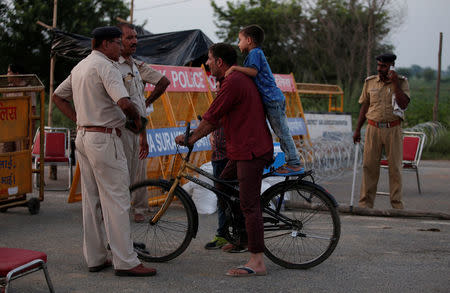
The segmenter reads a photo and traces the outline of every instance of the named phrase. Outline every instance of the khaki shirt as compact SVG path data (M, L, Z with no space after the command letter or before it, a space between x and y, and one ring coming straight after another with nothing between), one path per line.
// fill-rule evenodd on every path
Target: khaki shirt
M117 63L107 57L102 53L94 49L90 55L78 63L73 69L69 77L61 83L55 91L55 94L68 100L73 98L77 121L77 126L99 126L115 128L124 126L126 118L120 107L116 104L121 98L129 96L122 79Z
M359 99L359 103L369 102L369 107L365 118L378 122L391 122L399 119L399 116L393 115L392 97L394 93L394 89L391 82L387 83L381 81L378 75L374 75L366 78L362 92ZM402 91L409 97L410 95L409 86L406 77L399 76L399 84Z
M126 59L120 56L118 63L119 67L125 87L129 94L131 100L136 106L141 116L146 116L145 96L144 95L145 83L149 83L155 85L159 82L163 75L157 71L153 69L145 63L141 61L138 61L132 58L132 62L127 61Z

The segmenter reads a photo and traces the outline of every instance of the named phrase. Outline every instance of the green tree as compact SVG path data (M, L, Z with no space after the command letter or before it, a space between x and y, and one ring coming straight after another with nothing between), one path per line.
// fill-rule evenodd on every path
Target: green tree
M308 21L299 29L305 33L300 34L299 42L303 43L309 59L314 61L305 67L312 71L316 67L321 82L333 82L343 85L348 103L352 101L349 97L358 97L361 86L366 73L367 60L374 60L376 55L384 51L389 51L392 47L382 42L389 31L390 16L384 6L380 5L369 7L365 1L352 0L348 1L340 0L320 0L309 11ZM371 50L370 59L366 56L368 48L368 31L370 14L373 18L372 30Z
M423 68L421 66L417 65L412 65L410 68L411 73L411 77L421 78L423 73Z
M261 26L265 32L265 39L262 46L273 72L280 73L289 73L295 71L298 62L292 62L299 56L298 47L294 46L294 36L291 31L291 27L303 19L302 12L302 8L299 1L284 2L280 3L275 1L267 0L251 0L234 3L230 1L226 3L226 8L219 7L214 1L211 1L214 13L218 20L215 22L219 30L216 35L225 42L237 45L238 35L239 31L244 27L251 24L257 24Z
M324 83L336 83L342 85L346 94L346 105L350 104L359 94L366 72L367 60L372 60L371 68L375 69L375 56L385 51L389 51L393 48L384 42L389 31L393 15L388 6L390 0L319 0L312 3L305 0L276 1L271 0L249 0L236 3L228 1L225 7L219 7L215 2L211 1L219 29L217 35L223 38L225 42L235 43L239 29L246 25L253 23L259 24L265 30L266 38L263 48L274 73L286 73L293 72L297 81ZM368 50L368 41L369 21L371 25L371 35L370 50Z
M431 81L436 79L436 70L433 69L429 67L428 67L423 70L423 78L427 81Z
M412 76L412 70L410 68L400 67L401 68L396 68L397 73L400 75L404 76L408 78L411 78Z
M7 64L13 62L19 62L31 73L36 73L43 81L48 86L51 37L51 33L35 22L39 20L51 26L53 17L53 0L18 0L12 1L0 0L1 21L0 26L0 53L2 57L0 61L0 70L6 72ZM58 2L58 13L57 28L69 32L88 36L94 27L116 23L116 17L128 18L129 11L123 0L106 0L102 1L86 0L66 0ZM58 59L56 63L55 78L56 85L65 78L75 63Z

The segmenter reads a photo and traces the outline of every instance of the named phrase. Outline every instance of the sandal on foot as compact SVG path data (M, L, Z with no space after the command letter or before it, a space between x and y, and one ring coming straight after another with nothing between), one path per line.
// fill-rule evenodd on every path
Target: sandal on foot
M267 272L265 271L261 272L257 272L253 269L249 267L245 266L241 266L234 268L237 270L241 270L246 272L238 273L231 273L227 272L226 274L227 276L236 277L242 277L259 276L263 276L267 275Z
M230 253L240 253L247 252L248 250L247 246L242 245L235 245L230 243L222 247L222 251Z
M276 175L281 176L292 175L296 175L304 173L304 168L302 167L301 166L299 170L296 170L292 169L292 167L285 165L282 166L275 170L273 174Z

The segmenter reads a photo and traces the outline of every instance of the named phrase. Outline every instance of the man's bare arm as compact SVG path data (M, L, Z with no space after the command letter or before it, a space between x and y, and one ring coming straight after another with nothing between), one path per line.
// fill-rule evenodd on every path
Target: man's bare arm
M360 142L360 131L362 127L366 120L366 116L365 116L368 110L369 106L369 102L366 102L361 105L361 106L357 124L357 126L354 133L353 138L354 143Z
M402 110L406 109L410 101L410 98L405 94L401 88L398 75L395 71L390 71L388 76L392 82L394 88L395 98L397 103Z
M141 132L139 135L140 150L139 151L139 159L143 160L144 159L146 158L149 152L149 148L146 134L145 132Z
M192 133L189 139L188 145L192 145L197 141L208 134L215 130L217 127L205 120L202 120L199 125ZM175 142L180 145L184 145L184 141L185 135L180 135L175 138Z
M75 122L76 122L76 113L74 108L71 103L67 100L62 98L59 96L55 94L53 94L52 97L53 101L60 111L70 119Z
M246 67L233 65L226 71L225 76L227 76L233 71L239 71L251 77L255 77L258 73L258 71L256 68L250 67Z
M141 129L142 125L141 119L139 114L136 108L129 98L127 97L122 97L117 103L118 105L125 114L129 120L133 120L135 122L136 128L137 129L131 131L138 133L138 130Z
M156 85L155 88L145 102L146 106L147 107L159 98L165 91L170 84L170 82L168 78L164 76L163 76Z

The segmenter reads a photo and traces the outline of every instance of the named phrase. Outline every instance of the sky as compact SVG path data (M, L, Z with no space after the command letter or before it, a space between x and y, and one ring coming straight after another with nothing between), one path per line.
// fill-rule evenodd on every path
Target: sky
M397 56L396 67L408 67L414 64L424 67L430 67L437 70L438 65L439 32L443 32L442 66L442 70L446 70L450 63L450 20L449 14L450 10L450 0L393 0L394 5L393 9L401 11L403 15L401 24L393 29L387 41L394 45L394 52ZM220 41L216 35L217 28L214 23L215 18L209 0L134 0L134 23L141 24L147 20L145 28L153 33L160 33L193 29L200 29L214 42ZM226 5L227 0L216 0L217 4L222 7Z

